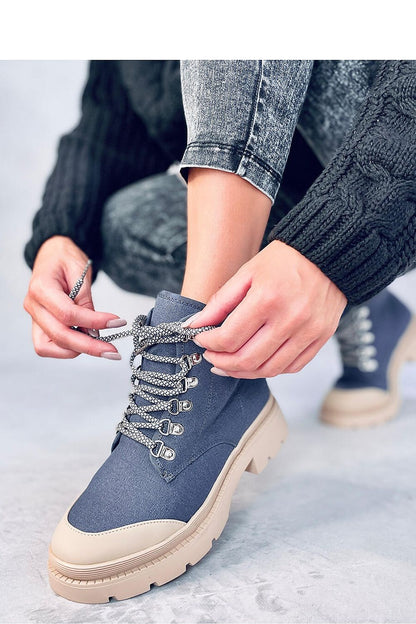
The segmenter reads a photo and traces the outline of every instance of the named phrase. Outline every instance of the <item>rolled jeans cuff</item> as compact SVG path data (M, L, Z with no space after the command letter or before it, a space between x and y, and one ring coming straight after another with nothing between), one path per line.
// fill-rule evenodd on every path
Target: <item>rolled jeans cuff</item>
M237 174L264 193L273 203L278 191L281 180L281 175L254 154L236 146L227 144L196 142L188 144L181 161L179 171L186 183L190 167L197 167L215 169Z
M313 61L303 60L185 60L181 62L181 79L182 95L187 128L187 144L180 166L180 174L187 183L189 166L220 169L236 174L245 179L269 197L273 204L278 191L281 177L285 167L297 121L305 96L313 65Z

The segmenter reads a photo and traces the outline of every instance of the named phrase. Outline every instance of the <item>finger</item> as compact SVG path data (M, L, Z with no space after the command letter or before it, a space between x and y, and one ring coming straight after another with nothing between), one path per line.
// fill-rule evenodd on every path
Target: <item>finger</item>
M182 326L189 327L200 327L206 325L219 325L235 307L243 300L251 285L251 280L248 275L240 270L230 279L215 293L211 297L203 310L186 321Z
M92 299L91 284L91 280L87 274L82 288L74 300L76 304L85 308L95 311L95 307ZM100 332L96 329L89 329L78 326L79 330L89 335L94 338L100 338ZM123 326L127 323L122 319L120 319L120 323L117 323L117 319L112 325L114 327L118 327Z
M32 336L35 352L41 357L48 357L60 359L72 359L80 355L79 353L68 349L63 349L54 344L41 328L33 320L32 325Z
M80 290L73 301L79 306L87 308L91 310L95 310L95 306L94 306L92 298L91 283L91 278L88 271L83 284Z
M256 370L256 375L263 377L273 377L281 373L302 353L308 348L312 342L310 339L306 340L305 339L302 333L301 334L290 338L267 360Z
M50 312L41 306L37 305L33 312L33 317L37 323L53 343L62 349L68 349L79 353L83 353L97 357L103 357L103 353L111 353L118 354L117 350L113 345L96 340L81 332L75 331L57 320Z
M111 313L97 312L91 309L78 305L73 301L59 288L48 287L41 290L31 290L31 295L34 300L50 313L64 325L69 326L77 326L86 328L97 329L120 327L125 325L128 322Z
M310 345L296 358L285 369L281 371L281 374L294 373L298 372L304 368L317 354L327 341L328 340L322 339L315 341Z
M257 374L257 371L250 372L234 371L225 371L221 369L215 367L211 367L211 372L216 375L221 376L231 377L239 379L254 379L264 377L260 374Z
M227 371L252 372L257 369L271 357L285 342L288 338L287 333L281 332L276 333L275 326L266 323L240 348L233 353L226 353L207 351L202 356L216 367ZM205 332L208 334L212 332Z
M220 369L227 375L232 377L248 379L261 378L270 378L280 374L302 353L310 346L310 341L306 344L303 338L295 338L290 338L266 360L262 364L255 369L254 366L250 369L249 364L249 360L245 361L248 367L246 370L230 369L214 365L214 367Z
M94 329L89 329L78 327L77 326L77 331L81 332L90 336L94 338L98 338L100 337L100 333L98 330Z
M235 353L260 330L267 319L267 314L259 308L257 297L249 290L246 295L238 305L232 310L220 327L198 334L195 341L198 345L203 347L212 352L216 352Z

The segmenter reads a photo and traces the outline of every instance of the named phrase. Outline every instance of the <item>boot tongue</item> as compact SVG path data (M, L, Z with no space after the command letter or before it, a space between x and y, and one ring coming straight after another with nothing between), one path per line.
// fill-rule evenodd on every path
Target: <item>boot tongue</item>
M158 294L151 317L150 325L154 326L164 322L173 322L181 320L201 310L205 307L205 304L182 296L181 295L164 290Z
M148 317L147 324L151 326L155 326L161 323L178 321L183 320L201 310L205 307L205 304L179 295L168 291L161 291L156 298L155 305ZM154 371L173 374L179 370L176 364L154 361L143 358L141 367L142 371ZM159 356L176 357L179 343L163 343L154 345L146 350L148 354L153 354ZM137 395L135 401L137 405L148 405L148 401ZM132 416L131 421L140 419Z

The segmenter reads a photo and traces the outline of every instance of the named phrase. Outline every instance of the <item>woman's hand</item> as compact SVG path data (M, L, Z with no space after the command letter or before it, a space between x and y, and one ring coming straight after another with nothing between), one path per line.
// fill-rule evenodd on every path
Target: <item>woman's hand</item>
M199 334L195 342L206 349L204 356L213 366L212 372L239 378L251 378L270 377L283 373L299 372L315 355L336 330L341 315L347 303L346 297L328 277L315 265L293 248L279 241L273 241L249 261L210 298L204 309L183 325L194 327L223 324L218 328Z
M91 270L87 272L84 283L74 302L67 296L82 272L88 259L84 252L67 237L54 236L43 243L37 254L29 287L24 302L24 308L32 318L32 336L35 350L37 354L44 357L65 358L73 358L82 353L110 359L121 359L114 345L96 340L88 335L88 330L93 335L99 336L97 330L110 327L121 327L127 322L113 314L95 311L91 294ZM71 326L81 327L83 331L74 331Z

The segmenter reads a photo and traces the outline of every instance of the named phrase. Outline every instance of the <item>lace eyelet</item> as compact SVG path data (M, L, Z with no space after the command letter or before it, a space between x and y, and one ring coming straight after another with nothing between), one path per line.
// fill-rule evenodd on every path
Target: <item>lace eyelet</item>
M378 364L377 360L373 359L368 359L370 360L365 360L361 362L359 362L358 367L360 371L369 373L372 372L376 371L378 368Z
M184 368L184 372L188 373L192 367L192 363L191 358L189 355L185 354L181 356L180 361L179 363L182 364L183 368Z
M166 436L171 435L181 435L184 431L184 426L179 423L175 423L168 419L161 420L159 425L159 429L158 429L161 434Z
M161 457L161 458L166 460L171 461L175 458L176 454L174 450L170 448L165 446L162 440L156 440L152 448L150 448L150 453L153 457L157 458Z
M173 415L178 415L181 410L180 409L180 403L178 399L176 398L172 398L171 400L170 398L168 409L169 413Z
M188 354L181 355L180 362L185 362L186 364L185 368L188 373L194 365L197 365L201 363L202 359L202 355L199 353L194 353L190 355Z
M168 409L169 413L173 415L176 415L183 411L189 411L191 410L193 406L192 402L188 400L180 401L176 398L172 398L169 402Z
M189 388L193 388L197 386L198 384L198 379L195 377L186 377L181 380L181 393L186 393Z
M368 306L360 306L356 312L356 316L358 319L362 319L367 318L370 314L370 310Z
M361 335L361 339L364 344L368 345L373 343L375 339L375 337L373 333L369 331L367 331Z
M171 423L171 434L174 435L182 435L184 431L184 428L182 424L178 423Z

